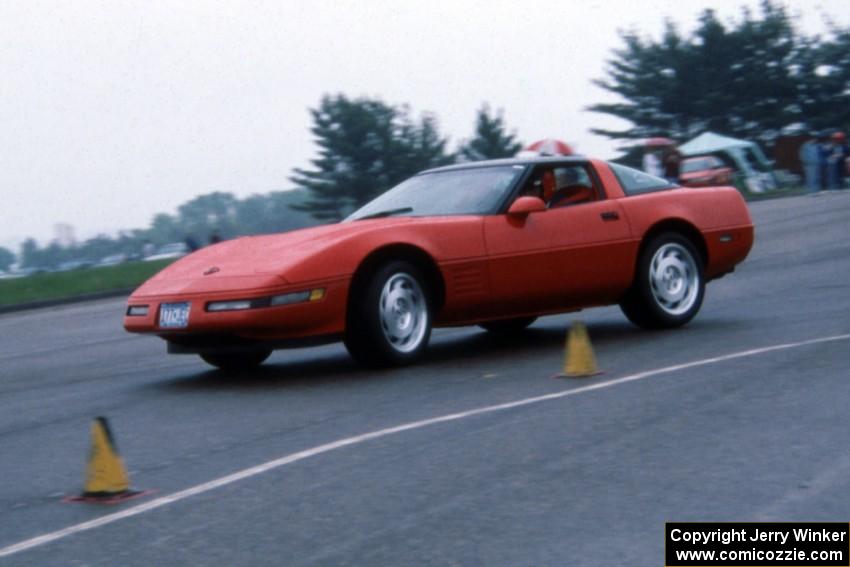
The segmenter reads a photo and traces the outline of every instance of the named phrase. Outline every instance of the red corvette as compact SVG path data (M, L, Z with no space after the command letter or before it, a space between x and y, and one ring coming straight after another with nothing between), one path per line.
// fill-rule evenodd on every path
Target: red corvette
M618 303L630 321L644 328L668 328L686 324L700 310L706 282L730 272L747 256L753 242L753 225L745 203L734 187L716 187L694 192L624 166L578 157L554 157L470 163L429 170L410 178L353 213L341 223L273 235L245 237L210 246L178 260L143 284L130 296L123 326L130 332L156 334L167 341L169 353L197 353L208 363L229 370L259 365L276 348L343 340L352 357L371 365L411 362L425 350L433 326L480 325L494 333L523 329L538 316Z

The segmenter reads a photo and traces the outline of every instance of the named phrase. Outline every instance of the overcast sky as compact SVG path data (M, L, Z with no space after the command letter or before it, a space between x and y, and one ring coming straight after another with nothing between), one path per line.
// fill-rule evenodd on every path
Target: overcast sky
M391 104L409 103L414 112L433 111L453 145L472 135L475 112L484 101L504 110L506 121L524 142L552 136L571 142L581 153L606 158L616 155L610 141L589 134L589 127L621 127L617 120L583 111L588 105L611 97L590 83L601 76L611 49L620 46L618 30L631 27L658 38L665 16L689 30L701 11L711 5L725 18L738 15L741 5L758 6L751 0L476 1L291 1L171 2L6 0L0 3L0 190L2 197L1 245L16 247L23 238L32 235L44 244L54 236L54 223L72 223L79 239L119 229L145 227L156 212L174 212L178 205L199 194L220 190L240 196L290 188L288 177L294 167L305 167L315 151L308 112L324 93L376 96ZM805 32L823 32L825 14L846 26L850 21L848 0L787 0L787 4Z

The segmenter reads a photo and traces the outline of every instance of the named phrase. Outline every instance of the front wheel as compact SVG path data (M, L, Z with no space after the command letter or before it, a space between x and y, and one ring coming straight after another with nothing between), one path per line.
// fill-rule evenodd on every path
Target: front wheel
M427 346L431 330L431 312L427 287L419 269L406 261L394 261L386 264L374 272L362 288L352 293L344 341L348 351L356 360L367 365L380 366L409 363L419 357Z
M631 322L643 328L652 329L674 328L686 324L696 315L700 308L704 297L705 283L701 258L692 242L680 234L671 232L658 235L651 240L641 254L634 283L621 302L621 309Z
M205 362L222 370L229 372L249 370L258 366L264 362L271 354L271 350L264 350L255 352L237 353L211 354L201 354L200 356Z

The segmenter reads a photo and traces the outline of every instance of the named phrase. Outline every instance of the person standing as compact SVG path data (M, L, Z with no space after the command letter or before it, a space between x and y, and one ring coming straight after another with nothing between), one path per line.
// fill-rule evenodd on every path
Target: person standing
M658 156L653 150L646 148L644 151L643 162L642 166L644 171L648 174L658 177L663 177L664 173L662 167L661 161Z
M847 144L846 137L843 132L838 131L831 135L831 142L830 151L828 155L828 165L830 172L830 189L844 189L845 187L847 160L850 156L850 149Z
M803 169L806 186L809 192L812 193L819 191L821 186L820 173L820 165L819 161L820 153L816 134L813 133L811 138L804 142L799 151L799 156Z
M665 149L662 157L664 172L664 176L670 183L679 185L680 166L682 159L681 154L676 147L671 145Z
M830 179L829 157L831 150L830 138L824 130L818 137L818 165L820 181L819 184L819 189L825 190L830 188Z

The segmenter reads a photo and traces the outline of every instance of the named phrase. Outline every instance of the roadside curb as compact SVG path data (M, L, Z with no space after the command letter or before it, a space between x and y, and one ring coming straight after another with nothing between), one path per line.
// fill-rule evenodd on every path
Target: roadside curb
M4 314L17 312L78 303L103 299L125 296L129 296L136 288L124 288L120 289L100 292L77 295L68 297L45 300L9 305L0 305L0 315Z

